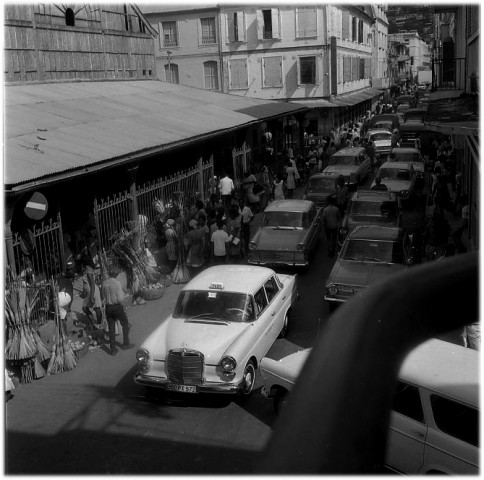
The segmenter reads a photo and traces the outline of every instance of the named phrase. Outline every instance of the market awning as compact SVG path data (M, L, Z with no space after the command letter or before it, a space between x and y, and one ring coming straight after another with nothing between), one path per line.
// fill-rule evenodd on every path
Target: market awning
M72 82L5 86L5 148L4 183L9 190L18 190L26 189L31 182L45 181L83 173L88 166L92 170L130 161L142 155L148 155L183 145L276 117L306 111L305 106L218 93L157 81L134 81Z
M376 97L381 95L382 93L379 89L370 88L365 90L345 95L335 96L330 101L338 106L351 106Z
M315 99L309 98L307 99L300 99L290 100L289 103L302 105L306 107L311 109L316 108L334 108L339 106L327 100L323 99Z

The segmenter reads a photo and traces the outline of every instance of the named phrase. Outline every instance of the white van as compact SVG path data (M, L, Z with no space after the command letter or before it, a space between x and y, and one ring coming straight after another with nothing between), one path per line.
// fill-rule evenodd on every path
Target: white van
M440 340L433 339L424 343L409 354L402 365L398 378L391 419L385 463L392 469L409 474L425 474L429 473L458 475L479 473L479 372L479 353L474 350Z
M406 358L398 375L386 451L385 463L390 469L407 474L479 474L479 413L478 409L479 377L479 355L477 351L437 339L432 339L415 348ZM273 399L276 413L282 409L311 350L305 349L277 361L269 358L263 358L260 368L264 382L262 392L264 396Z

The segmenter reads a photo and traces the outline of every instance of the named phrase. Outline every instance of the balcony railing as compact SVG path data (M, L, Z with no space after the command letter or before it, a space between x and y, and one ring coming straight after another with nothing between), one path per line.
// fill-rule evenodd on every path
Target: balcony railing
M458 58L454 59L432 59L432 90L467 90L466 85L466 71L467 69L466 58Z

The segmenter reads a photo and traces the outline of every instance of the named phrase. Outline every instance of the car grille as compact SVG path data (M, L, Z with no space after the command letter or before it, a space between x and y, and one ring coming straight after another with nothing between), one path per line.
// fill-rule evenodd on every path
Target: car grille
M273 251L260 251L260 261L264 263L279 263L294 262L294 252L290 252L283 251L285 252Z
M168 380L173 383L177 384L196 385L201 385L203 378L204 357L202 353L194 350L180 349L169 350L167 361Z

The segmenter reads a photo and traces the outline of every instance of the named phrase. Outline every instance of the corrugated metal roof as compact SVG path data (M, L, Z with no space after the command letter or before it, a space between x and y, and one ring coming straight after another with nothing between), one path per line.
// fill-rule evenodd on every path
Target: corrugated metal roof
M336 104L324 99L306 98L308 99L298 99L290 100L290 103L293 103L303 105L309 108L334 108L339 106Z
M155 152L259 121L304 110L303 106L218 93L156 81L102 81L22 85L5 87L5 155L4 182L10 189L35 180L81 170L87 167L131 158L137 154Z

